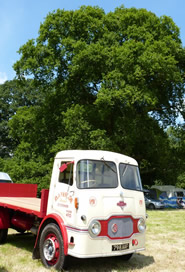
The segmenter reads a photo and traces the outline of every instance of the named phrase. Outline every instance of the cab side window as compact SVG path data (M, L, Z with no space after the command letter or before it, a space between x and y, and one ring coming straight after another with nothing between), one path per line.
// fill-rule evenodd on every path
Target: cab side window
M62 160L61 165L59 169L60 171L59 177L59 181L60 183L64 183L69 185L73 185L73 162L63 162Z

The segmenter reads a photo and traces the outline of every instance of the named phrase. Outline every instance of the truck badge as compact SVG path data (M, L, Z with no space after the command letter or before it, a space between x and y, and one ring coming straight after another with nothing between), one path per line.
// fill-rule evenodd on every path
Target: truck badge
M112 225L111 229L113 233L116 233L118 230L118 228L117 224L112 224Z
M92 206L96 206L97 201L95 197L90 197L89 202L90 205Z
M121 209L125 208L123 207L127 205L124 201L119 201L117 204L117 207L118 205Z

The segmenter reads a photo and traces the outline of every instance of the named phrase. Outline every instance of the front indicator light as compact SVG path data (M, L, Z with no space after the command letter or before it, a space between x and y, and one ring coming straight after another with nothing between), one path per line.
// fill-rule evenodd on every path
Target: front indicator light
M90 225L88 230L91 236L94 237L98 236L100 234L101 230L101 225L99 221L92 221Z
M142 233L144 232L146 228L145 221L143 218L140 218L138 222L137 227L139 232Z
M79 199L77 198L75 198L74 201L75 208L78 209L79 207Z

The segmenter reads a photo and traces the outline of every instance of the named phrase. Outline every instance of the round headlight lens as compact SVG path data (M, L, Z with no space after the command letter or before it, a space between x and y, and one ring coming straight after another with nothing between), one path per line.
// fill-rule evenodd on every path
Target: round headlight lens
M138 222L138 226L137 224L138 230L141 234L142 233L144 232L146 228L145 221L143 218L140 218Z
M89 232L92 237L98 236L100 234L101 230L101 225L99 221L94 221L90 224L89 228Z

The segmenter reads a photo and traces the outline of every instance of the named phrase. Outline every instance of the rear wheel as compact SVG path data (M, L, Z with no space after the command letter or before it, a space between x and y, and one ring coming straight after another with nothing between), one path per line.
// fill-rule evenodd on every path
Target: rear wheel
M60 270L65 266L66 262L66 257L64 253L64 247L63 242L62 235L57 225L53 223L51 223L45 227L41 234L40 241L40 255L43 265L47 268L52 268L52 267L58 270Z
M0 232L0 244L1 244L5 243L7 239L8 229L1 229Z

